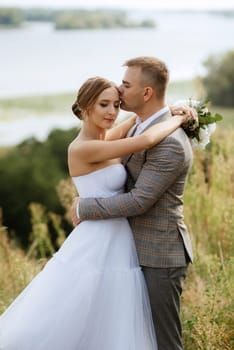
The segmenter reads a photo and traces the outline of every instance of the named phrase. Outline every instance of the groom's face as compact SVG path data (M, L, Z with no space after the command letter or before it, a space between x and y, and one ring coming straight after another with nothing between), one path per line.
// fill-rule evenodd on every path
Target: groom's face
M144 89L141 84L141 68L139 67L134 66L132 67L128 67L125 72L122 82L122 83L119 88L121 104L120 108L127 111L131 111L137 113L142 106L142 105L144 101Z

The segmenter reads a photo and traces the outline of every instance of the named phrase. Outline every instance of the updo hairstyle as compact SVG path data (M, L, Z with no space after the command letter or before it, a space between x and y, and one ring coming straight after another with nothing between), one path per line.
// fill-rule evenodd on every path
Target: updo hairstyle
M72 106L72 110L73 112L78 118L82 120L85 112L88 113L88 112L93 106L97 100L100 94L106 89L111 87L115 87L118 92L117 86L112 82L104 78L100 77L96 76L98 77L93 77L86 80L80 88L78 92L76 100Z

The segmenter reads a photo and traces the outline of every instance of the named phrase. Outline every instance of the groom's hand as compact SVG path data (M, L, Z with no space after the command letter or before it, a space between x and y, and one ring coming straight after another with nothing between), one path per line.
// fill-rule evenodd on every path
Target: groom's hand
M72 222L72 223L74 227L78 225L81 221L77 214L77 210L79 203L79 197L75 197L72 204L70 211Z

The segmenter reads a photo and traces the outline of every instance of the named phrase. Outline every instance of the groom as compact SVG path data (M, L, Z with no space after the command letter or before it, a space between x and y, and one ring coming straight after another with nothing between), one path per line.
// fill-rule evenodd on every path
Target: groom
M134 236L140 263L143 271L148 289L159 350L182 350L180 311L180 297L182 292L183 282L186 276L188 265L193 260L191 242L188 232L183 220L183 196L186 179L192 164L192 150L188 139L182 128L179 128L159 144L150 149L127 156L124 162L128 174L126 186L126 193L109 198L93 198L79 199L79 216L81 220L103 219L123 216L128 217ZM121 109L133 112L138 115L140 124L133 133L138 134L152 125L172 117L169 108L166 104L166 92L169 76L166 65L158 59L153 57L136 57L125 62L126 69L122 83L120 87ZM73 203L72 215L74 225L79 222L75 215L78 198Z

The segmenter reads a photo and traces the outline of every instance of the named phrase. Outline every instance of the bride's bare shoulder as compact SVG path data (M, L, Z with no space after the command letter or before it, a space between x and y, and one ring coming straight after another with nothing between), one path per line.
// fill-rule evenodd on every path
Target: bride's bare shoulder
M82 147L89 141L85 140L84 140L76 138L72 141L71 142L68 147L68 151L69 153L75 151L79 150L80 148L84 148Z

